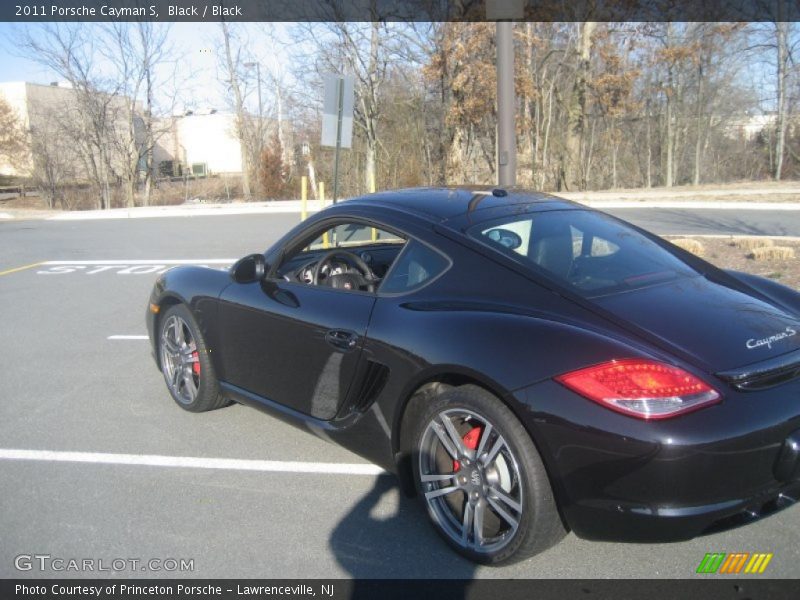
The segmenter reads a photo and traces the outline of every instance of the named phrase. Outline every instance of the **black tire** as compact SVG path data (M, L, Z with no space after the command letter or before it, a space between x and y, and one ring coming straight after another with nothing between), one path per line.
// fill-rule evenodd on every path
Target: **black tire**
M566 534L542 460L528 433L512 412L497 398L478 386L466 385L448 390L435 397L422 407L414 420L412 455L413 474L418 493L437 531L452 548L472 561L489 565L522 561L555 545ZM449 420L454 432L461 439L464 461L453 459L452 450L458 451L451 434L447 433L444 419ZM450 451L445 446L445 441L450 442ZM445 432L444 441L439 432Z
M159 362L169 391L174 401L182 408L191 412L203 412L223 407L229 403L220 390L206 344L193 317L187 307L181 303L168 307L159 320L158 339ZM179 328L185 344L180 344L176 338Z

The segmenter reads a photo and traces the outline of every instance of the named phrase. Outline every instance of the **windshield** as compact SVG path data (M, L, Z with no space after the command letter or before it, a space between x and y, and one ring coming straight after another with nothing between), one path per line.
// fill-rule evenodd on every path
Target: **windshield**
M594 296L643 287L663 282L697 275L689 266L643 235L606 215L592 211L568 210L513 215L468 229L468 234L500 252L524 264L541 268L564 285L585 296Z

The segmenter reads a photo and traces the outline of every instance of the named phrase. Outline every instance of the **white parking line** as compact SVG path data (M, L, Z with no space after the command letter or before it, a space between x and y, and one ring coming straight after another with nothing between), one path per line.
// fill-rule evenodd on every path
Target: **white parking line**
M107 337L108 340L148 340L150 336L144 335L112 335Z
M191 265L214 264L233 264L237 259L168 259L158 260L148 259L144 260L140 259L121 259L119 260L56 260L43 262L42 265L168 265Z
M0 460L22 460L52 462L87 463L182 468L213 469L312 474L379 475L386 472L374 464L324 463L287 461L210 458L128 454L12 449L0 449Z

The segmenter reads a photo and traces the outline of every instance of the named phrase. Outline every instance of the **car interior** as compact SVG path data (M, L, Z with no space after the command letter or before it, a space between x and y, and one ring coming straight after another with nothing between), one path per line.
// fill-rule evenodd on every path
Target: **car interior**
M289 254L283 261L277 271L277 276L289 282L330 287L350 291L393 293L401 293L416 289L447 269L449 260L434 250L418 241L360 222L339 223L317 235L311 240L301 243L299 249Z
M581 211L552 211L487 227L482 225L477 232L483 240L504 253L533 264L569 287L589 294L606 293L642 287L692 274L691 269L676 257L635 231L592 213Z

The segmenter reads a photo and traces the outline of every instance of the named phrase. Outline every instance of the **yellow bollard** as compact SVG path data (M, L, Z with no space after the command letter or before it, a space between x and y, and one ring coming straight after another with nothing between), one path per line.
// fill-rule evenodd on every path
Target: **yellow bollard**
M307 217L307 211L308 181L306 176L301 176L301 221L304 221Z
M374 171L370 173L370 193L375 193L376 189L375 180L375 176ZM372 241L378 241L378 230L372 227L371 233L371 237Z
M325 196L324 198L325 191L324 182L320 180L319 185L319 190L320 210L325 207ZM324 249L329 249L330 243L328 232L327 231L323 233L323 245Z

